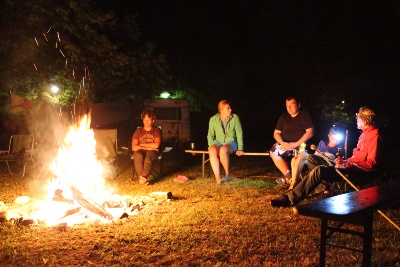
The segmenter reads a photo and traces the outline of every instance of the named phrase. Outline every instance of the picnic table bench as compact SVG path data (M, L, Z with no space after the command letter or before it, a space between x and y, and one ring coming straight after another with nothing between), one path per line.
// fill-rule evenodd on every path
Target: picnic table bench
M209 158L206 158L206 155L208 155L208 150L185 150L186 153L191 153L192 155L201 154L202 154L202 178L204 178L205 170L205 166L208 161L209 163ZM269 152L244 152L243 156L269 156Z
M313 202L304 204L298 204L295 208L300 215L308 216L321 219L320 242L320 255L319 266L325 266L326 250L327 245L346 249L363 253L362 266L371 266L372 246L373 218L374 211L378 210L387 204L392 204L399 201L399 193L400 185L396 184L388 184L386 185L376 186L361 190L331 197ZM343 246L328 242L330 237L336 232L362 237L363 245L362 249L353 248L347 246ZM363 226L363 231L358 231L340 228L346 223ZM328 221L334 221L338 225L328 225Z

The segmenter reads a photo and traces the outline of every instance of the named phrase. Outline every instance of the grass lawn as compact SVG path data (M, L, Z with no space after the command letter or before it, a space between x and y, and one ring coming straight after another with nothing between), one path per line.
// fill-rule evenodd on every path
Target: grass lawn
M0 266L317 266L319 257L319 220L301 216L294 215L292 209L285 208L273 209L268 202L285 190L274 182L279 175L270 158L262 157L233 157L231 167L232 182L217 186L213 178L201 178L201 156L192 156L179 151L172 151L165 156L165 175L150 186L140 186L136 180L132 182L131 163L127 158L120 161L121 172L115 179L107 181L117 194L134 196L142 199L145 204L138 214L106 224L100 223L83 224L65 227L49 227L41 225L24 226L7 220L0 223ZM400 266L400 233L376 212L374 224L372 266ZM45 178L40 174L30 175L25 178L10 177L4 168L0 174L0 200L9 208L15 208L14 199L20 196L26 195L33 199L43 198L45 187ZM362 257L360 253L328 247L327 266L360 266ZM154 191L172 192L173 197L172 201L160 200L153 200L147 196ZM360 245L360 240L338 234L337 239L339 243ZM400 225L400 210L384 210L391 219ZM190 178L189 182L181 184L172 181L179 175L184 175ZM305 200L312 201L315 197Z

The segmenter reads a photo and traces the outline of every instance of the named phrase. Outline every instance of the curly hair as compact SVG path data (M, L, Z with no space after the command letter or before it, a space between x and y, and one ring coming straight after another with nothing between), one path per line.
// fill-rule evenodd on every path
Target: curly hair
M141 117L142 121L144 119L146 115L153 120L157 119L156 118L155 114L153 110L145 110L141 113Z
M365 126L374 125L375 123L374 119L375 117L375 112L371 109L365 106L360 108L358 114L357 112L357 117L361 118Z

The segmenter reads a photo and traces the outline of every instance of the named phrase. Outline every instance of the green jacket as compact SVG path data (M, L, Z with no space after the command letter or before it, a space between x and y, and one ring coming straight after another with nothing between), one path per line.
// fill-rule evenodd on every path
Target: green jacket
M243 133L241 124L238 115L233 114L228 118L227 127L227 132L225 135L219 113L210 118L207 138L209 147L211 146L214 140L216 140L224 144L231 142L237 142L238 146L238 150L244 150L243 139Z

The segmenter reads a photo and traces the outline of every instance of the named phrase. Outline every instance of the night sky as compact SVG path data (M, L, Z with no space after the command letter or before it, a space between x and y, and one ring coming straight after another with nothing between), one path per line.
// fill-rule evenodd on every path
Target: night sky
M354 114L360 106L367 105L386 117L390 124L398 123L397 116L392 116L400 111L397 102L397 88L399 83L400 57L399 43L400 39L400 5L393 1L241 1L169 0L163 1L149 0L143 1L121 0L113 4L121 14L126 13L137 14L137 20L142 33L141 39L157 43L159 52L166 55L173 78L170 87L187 87L206 92L210 96L208 104L216 108L208 112L207 117L216 111L217 100L226 98L232 100L234 112L240 115L245 126L250 134L268 136L266 143L270 143L274 126L279 115L285 111L285 97L294 94L300 97L303 106L315 117L319 112L314 107L320 96L324 94L348 101L354 109Z

